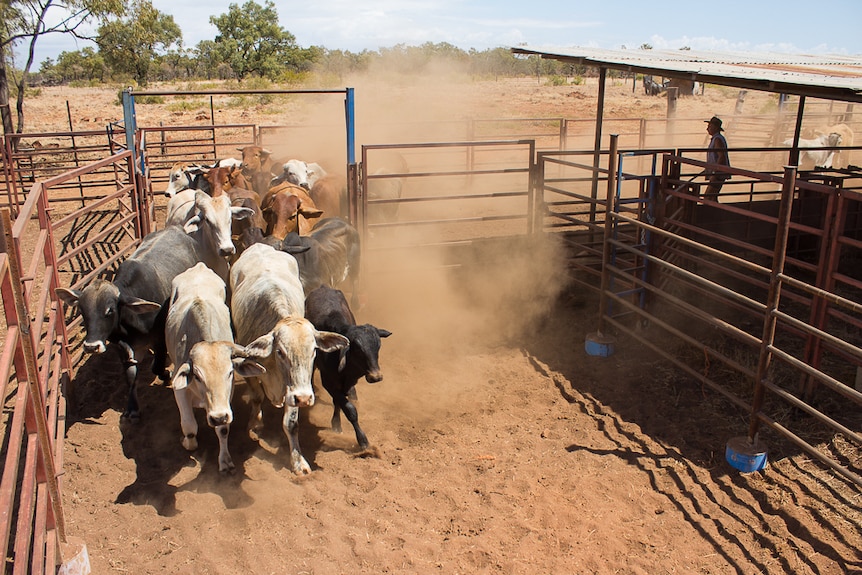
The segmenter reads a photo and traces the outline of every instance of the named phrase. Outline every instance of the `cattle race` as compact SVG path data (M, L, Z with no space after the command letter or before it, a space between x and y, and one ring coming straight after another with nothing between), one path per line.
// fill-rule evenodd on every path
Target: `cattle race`
M707 293L739 290L721 304L734 312L768 284L768 274L738 289L741 275L766 272L773 245L748 231L779 213L751 206L751 197L781 195L780 169L790 147L799 147L802 168L833 170L805 189L813 195L853 161L851 118L830 116L797 142L785 142L791 123L761 114L773 95L748 93L744 112L732 118L739 92L709 85L681 98L674 123L667 119L667 84L657 76L611 79L607 86L609 130L625 142L615 156L607 133L595 167L592 146L598 77L562 86L536 85L536 78L438 82L394 90L387 76L357 80L357 165L345 165L341 95L298 106L295 93L279 101L284 114L270 123L265 102L239 111L213 104L228 133L256 113L251 137L213 138L215 153L170 152L188 144L186 132L147 132L148 194L137 198L130 185L91 200L97 210L84 214L76 187L53 190L72 199L54 212L62 271L54 291L68 327L72 358L61 480L67 534L85 545L93 573L655 573L842 573L859 567L860 515L853 486L763 425L771 459L764 470L742 474L725 460L725 444L750 426L749 381L732 372L749 370L750 352L718 332L734 322ZM723 114L735 171L720 199L704 207L696 192L705 157L704 119ZM135 114L145 133L183 110L139 104ZM616 335L614 354L594 357L584 347L596 330ZM609 204L641 227L603 237ZM853 469L855 451L839 433L823 448ZM686 271L678 260L699 249L697 225L714 241ZM718 250L750 241L754 248L724 265ZM152 219L149 231L134 242L135 212ZM696 342L692 352L659 331L663 328ZM762 335L759 321L744 315L739 328ZM682 331L709 314L714 321L693 335ZM647 204L652 185L662 186L662 204ZM662 275L647 275L656 260L672 262ZM801 235L821 224L807 221L789 225ZM797 413L786 417L807 434L809 422ZM704 279L679 287L695 271ZM453 128L453 119L481 117ZM621 196L604 201L616 183ZM835 232L836 244L855 242ZM79 247L94 238L95 250Z

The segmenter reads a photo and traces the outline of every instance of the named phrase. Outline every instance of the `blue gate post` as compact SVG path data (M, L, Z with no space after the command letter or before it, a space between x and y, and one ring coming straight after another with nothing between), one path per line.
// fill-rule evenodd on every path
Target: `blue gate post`
M344 105L345 109L346 141L348 185L347 183L348 201L348 219L353 226L359 227L359 194L358 171L355 156L355 122L354 99L354 88L346 88Z
M137 161L135 144L136 122L134 103L131 86L122 92L122 100L124 119L124 124L126 139L126 149L132 151L133 164L137 166Z
M345 109L346 128L347 146L347 160L349 166L355 163L355 125L354 102L354 88L346 88Z
M132 173L130 175L136 190L137 203L136 208L138 215L138 232L142 238L151 231L151 224L148 203L145 198L146 192L143 182L143 176L145 169L143 155L140 159L140 166L138 165L137 148L135 144L135 136L137 131L136 118L132 88L130 87L122 91L122 101L124 120L124 127L126 139L126 149L131 152Z

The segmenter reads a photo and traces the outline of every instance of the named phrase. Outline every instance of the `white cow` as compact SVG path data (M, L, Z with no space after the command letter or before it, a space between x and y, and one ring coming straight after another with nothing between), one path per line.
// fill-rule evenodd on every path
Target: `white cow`
M800 149L800 154L799 163L801 164L806 157L812 161L815 167L828 168L832 168L834 156L839 150L813 150L807 148L834 148L840 146L842 142L842 135L836 132L826 134L821 134L814 138L810 139L800 139L798 145ZM785 146L793 146L793 138L784 141Z
M197 449L198 425L192 408L206 409L206 422L215 430L219 443L219 472L225 473L235 469L228 447L229 427L233 420L231 405L235 373L245 377L260 375L265 370L262 366L248 357L248 351L234 343L229 310L226 303L226 286L221 278L201 262L175 277L173 281L165 329L166 347L174 365L174 372L171 382L181 421L183 447L190 451Z
M234 158L224 158L217 160L212 164L208 167L214 168L216 167L241 168L242 166L242 159Z
M234 219L241 219L254 216L254 210L246 207L232 206L230 198L227 194L212 197L197 189L194 193L194 201L186 215L179 219L184 230L198 241L202 249L204 260L208 266L216 272L223 280L227 281L228 275L228 258L236 253L231 234L231 224ZM171 199L180 198L185 191L180 194ZM171 221L176 214L168 217Z
M197 165L192 165L182 162L178 162L173 165L169 172L169 182L163 194L171 199L178 193L187 189L201 189L208 192L208 185L204 178L207 168Z
M191 216L194 208L195 196L197 189L185 188L171 196L166 207L166 216L165 225L178 225L182 226Z
M264 244L254 244L242 253L230 269L231 312L236 332L236 342L247 347L250 357L257 359L266 369L266 373L248 379L251 393L251 411L249 423L249 435L254 441L259 439L258 432L263 426L261 408L264 396L276 407L284 407L282 426L289 443L291 467L295 474L308 474L312 470L300 450L298 434L299 408L314 405L312 377L316 349L328 352L346 348L349 343L346 337L332 332L316 330L305 317L305 298L296 261L291 255Z
M273 179L273 185L286 181L292 184L300 186L309 191L318 179L328 174L318 163L311 163L296 159L291 159L283 164L283 169L282 173Z
M210 193L210 185L205 176L211 168L223 167L234 168L241 168L243 160L234 158L226 158L217 160L210 165L189 164L185 162L178 162L173 165L169 172L169 181L164 193L165 196L171 198L180 192L187 189L200 190Z

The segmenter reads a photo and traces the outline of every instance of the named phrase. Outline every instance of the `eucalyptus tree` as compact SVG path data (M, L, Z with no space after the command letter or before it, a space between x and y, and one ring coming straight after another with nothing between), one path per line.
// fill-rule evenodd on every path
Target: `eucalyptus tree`
M121 18L104 22L99 28L96 42L106 62L114 71L129 74L140 86L145 86L148 82L151 63L159 56L165 53L173 46L181 46L182 33L172 16L163 13L156 9L150 0L132 0L128 5L125 15Z
M213 41L213 50L221 61L228 64L239 81L251 75L275 79L286 69L301 71L308 68L318 50L304 50L297 45L295 36L278 24L278 15L273 2L269 0L262 6L250 0L241 6L231 3L227 13L210 17L210 21L219 30Z
M9 134L13 132L13 120L10 105L10 77L16 90L17 134L24 131L24 97L29 73L33 64L36 44L41 37L51 34L68 34L84 40L93 40L84 32L85 24L122 14L124 10L124 0L0 0L0 114L4 133ZM22 45L25 49L24 65L16 70L13 57Z

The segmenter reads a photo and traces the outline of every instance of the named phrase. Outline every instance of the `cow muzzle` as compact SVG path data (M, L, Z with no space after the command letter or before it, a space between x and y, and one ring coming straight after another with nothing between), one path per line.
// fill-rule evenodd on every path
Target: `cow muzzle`
M366 374L365 379L370 384L377 383L383 380L383 373L379 372L374 372Z
M95 342L89 342L85 341L83 344L83 351L87 353L100 354L106 351L106 345L104 341L100 340Z
M229 411L225 413L209 413L207 416L207 422L210 427L214 427L226 425L230 424L232 421L232 415Z
M314 405L315 398L313 393L288 393L286 399L287 406L296 407L310 407Z

